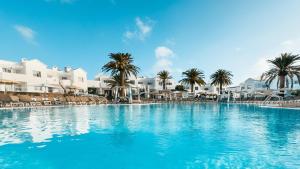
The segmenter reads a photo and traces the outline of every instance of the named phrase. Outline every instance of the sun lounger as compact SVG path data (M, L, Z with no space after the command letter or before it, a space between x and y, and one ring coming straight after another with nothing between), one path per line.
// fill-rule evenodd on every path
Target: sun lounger
M87 104L86 100L84 96L80 96L79 98L81 106L82 105L87 105Z
M82 105L82 102L80 96L75 97L71 98L74 99L75 104L78 105Z
M76 105L76 101L74 96L66 96L66 104L71 105Z
M22 101L24 104L24 106L28 106L26 107L30 106L30 102L32 102L32 100L30 96L26 95L20 95L18 96L21 103Z
M82 104L87 105L89 104L89 100L88 97L84 96L81 97Z
M88 97L89 101L88 100L89 104L96 104L96 99L95 101L94 97Z
M30 103L31 106L42 106L42 102L41 104L42 100L42 97L40 96L36 96L34 97L33 97L31 102Z
M10 100L12 108L13 107L24 107L24 103L20 102L19 97L17 96L9 95Z
M65 97L61 96L54 98L56 104L66 104L67 101Z
M0 97L1 103L2 101L2 106L5 107L18 107L23 106L25 105L21 102L20 101L18 96L11 95L7 94L1 94Z

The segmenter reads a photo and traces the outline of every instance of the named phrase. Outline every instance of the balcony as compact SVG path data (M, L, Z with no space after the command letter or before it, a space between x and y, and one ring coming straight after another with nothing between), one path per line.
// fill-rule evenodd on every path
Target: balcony
M59 85L59 80L56 78L47 78L47 84L55 85Z
M60 84L64 86L64 87L68 87L71 86L72 83L71 80L60 80Z
M28 80L28 76L27 76L24 74L10 73L4 72L0 72L0 80L6 80L18 82L26 82Z

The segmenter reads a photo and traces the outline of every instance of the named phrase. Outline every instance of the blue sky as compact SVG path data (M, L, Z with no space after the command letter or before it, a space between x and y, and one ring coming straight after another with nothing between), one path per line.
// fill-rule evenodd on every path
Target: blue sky
M267 68L266 59L277 57L282 52L289 52L300 53L300 0L229 0L225 1L217 0L111 0L0 0L0 59L17 61L23 58L31 59L36 58L51 66L65 67L63 66L82 67L87 71L90 79L100 72L102 65L108 61L108 53L115 52L130 52L135 59L135 63L142 69L140 75L149 76L155 75L159 70L164 69L171 71L174 77L179 80L183 70L194 67L198 68L204 71L208 78L211 73L220 68L231 70L234 75L234 83L237 84L249 77L257 77Z

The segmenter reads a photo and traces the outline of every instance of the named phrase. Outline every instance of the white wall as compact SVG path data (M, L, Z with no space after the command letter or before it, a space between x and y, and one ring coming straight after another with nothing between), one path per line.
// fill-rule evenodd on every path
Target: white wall
M23 60L19 63L12 62L6 61L0 61L0 80L7 80L19 82L18 88L22 88L23 92L38 92L40 93L49 92L50 87L53 92L61 92L63 91L60 85L61 78L65 76L68 77L68 80L62 80L65 87L73 85L78 87L85 92L87 92L87 73L81 68L73 70L71 68L69 72L61 71L56 68L48 69L46 65L38 60L34 59L35 60ZM3 72L3 68L7 68L6 67L14 69L11 73ZM4 85L0 85L0 90L3 91L5 90ZM38 73L38 77L33 75Z

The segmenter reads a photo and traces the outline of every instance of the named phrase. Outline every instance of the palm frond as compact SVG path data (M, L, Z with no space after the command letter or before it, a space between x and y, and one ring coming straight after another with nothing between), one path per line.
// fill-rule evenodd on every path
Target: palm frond
M181 80L179 82L186 85L192 85L197 84L201 86L206 84L204 80L204 73L198 69L197 68L193 68L191 69L190 69L186 71L182 72L182 74L184 78Z
M220 69L218 70L210 76L211 81L211 85L221 85L219 84L223 85L221 86L228 85L232 84L232 78L233 76L231 72L223 69Z

